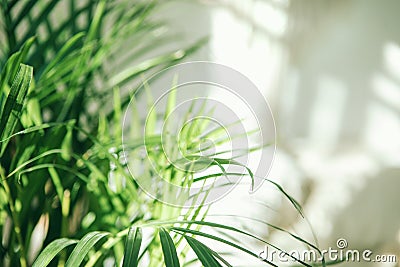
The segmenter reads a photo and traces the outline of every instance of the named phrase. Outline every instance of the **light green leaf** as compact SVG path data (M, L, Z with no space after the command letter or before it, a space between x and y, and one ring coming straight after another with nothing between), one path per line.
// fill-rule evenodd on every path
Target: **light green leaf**
M80 266L85 257L95 244L104 237L108 235L108 233L102 232L91 232L87 234L78 242L78 243L72 252L67 261L65 265L67 267L75 267Z
M166 109L164 115L164 121L166 121L168 117L171 113L175 107L176 105L177 86L178 80L178 75L175 75L172 84L171 88L168 93L168 97Z
M5 65L1 72L0 81L0 92L5 90L3 89L9 85L16 74L20 65L24 60L35 40L35 38L33 37L27 40L18 52L15 53L10 56L5 64Z
M44 267L48 266L48 265L59 252L68 246L75 244L79 241L65 238L60 238L62 239L57 239L50 243L39 255L34 262L32 266L33 267Z
M30 98L28 102L27 103L27 110L29 111L28 114L33 123L37 126L42 125L41 109L40 104L37 98Z
M61 155L64 160L68 161L71 159L72 149L72 132L73 128L72 127L74 122L72 121L71 125L68 125L67 127L67 131L62 143L61 147L62 153Z
M147 104L148 113L146 118L145 125L146 136L154 134L155 132L157 120L157 116L156 112L154 99L152 95L151 90L146 80L143 83L144 88L145 88Z

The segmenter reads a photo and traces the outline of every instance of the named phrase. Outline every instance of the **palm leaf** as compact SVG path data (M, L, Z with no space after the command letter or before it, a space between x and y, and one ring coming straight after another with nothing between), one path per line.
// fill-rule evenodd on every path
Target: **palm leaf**
M4 105L4 107L1 113L0 126L0 140L5 140L8 136L12 135L18 120L20 116L23 105L32 79L33 73L33 68L27 65L21 64L20 63L20 67L15 78L14 79L8 96ZM8 139L1 143L0 156L2 156L8 143Z
M136 228L132 227L129 231L125 246L125 250L123 263L122 267L137 267L138 265L138 258L141 244L142 240L142 231L140 227L136 227Z
M69 246L78 243L78 241L65 238L63 238L55 240L46 247L40 254L34 262L32 266L33 267L46 267L51 261L60 251Z
M191 237L187 236L185 236L185 238L188 243L198 257L198 258L205 267L222 267L222 266L214 257L212 252L209 248L199 241Z
M172 239L168 233L164 228L160 228L159 231L159 235L162 247L164 258L164 260L166 267L180 267L180 265L175 247L174 243Z
M108 233L100 232L91 232L86 235L79 241L69 257L65 265L67 267L71 267L80 266L80 265L90 250L94 248L92 247L99 241L103 238L108 235Z

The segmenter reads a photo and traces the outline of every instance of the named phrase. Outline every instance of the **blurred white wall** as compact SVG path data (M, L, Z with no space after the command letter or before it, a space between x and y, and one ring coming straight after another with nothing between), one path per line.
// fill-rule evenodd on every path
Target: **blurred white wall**
M304 205L306 213L322 246L334 245L338 238L347 238L350 248L371 249L375 252L398 253L400 238L400 213L396 206L400 199L400 58L399 1L345 0L268 0L200 1L201 8L177 0L176 7L183 6L183 11L176 9L174 15L175 27L182 27L191 38L207 31L211 36L207 51L194 59L210 60L230 66L240 71L251 79L268 99L276 119L278 148L274 165L269 178L278 181ZM300 235L312 239L308 226L267 185L255 195L248 196L247 190L238 188L235 192L216 204L211 212L218 213L242 214L265 219L296 231ZM206 29L193 17L197 10L210 19ZM262 227L253 227L279 242L284 242L281 236ZM277 212L259 205L260 200L272 206ZM363 263L359 266L382 266Z
M398 251L399 245L400 213L395 207L399 200L400 176L400 67L400 33L398 29L400 1L387 1L383 4L377 1L297 1L250 1L222 2L235 12L228 14L229 9L221 10L214 15L215 41L212 46L217 60L234 66L254 79L265 93L272 105L277 125L278 141L278 152L271 178L283 177L283 183L295 194L300 179L304 185L311 185L298 196L303 197L306 212L317 235L324 245L333 245L338 238L347 238L350 246L354 248L370 248L376 251ZM306 233L307 228L303 222L294 223L296 230ZM297 174L288 177L295 170Z

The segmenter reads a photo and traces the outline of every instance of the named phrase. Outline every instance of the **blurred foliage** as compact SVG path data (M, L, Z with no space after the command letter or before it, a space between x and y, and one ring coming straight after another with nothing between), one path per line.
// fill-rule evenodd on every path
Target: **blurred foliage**
M190 47L153 56L172 38L169 34L160 35L158 31L163 24L153 19L159 5L158 1L97 1L87 0L33 1L1 0L0 65L0 156L1 185L0 190L0 225L1 231L0 266L81 266L101 266L109 259L114 265L137 266L140 261L147 261L149 266L177 266L199 262L205 266L231 266L222 256L195 238L200 236L220 242L258 258L256 254L230 240L229 231L259 240L255 235L231 227L205 221L208 206L193 207L187 210L171 207L149 198L140 189L129 173L121 155L121 115L131 99L132 90L126 89L140 85L140 77L175 64L201 47L203 40ZM190 175L190 171L173 171L170 166L159 165L159 170L180 178ZM233 163L228 160L211 159L223 171L197 181L197 182L224 175L222 165ZM226 231L223 237L200 231L205 226ZM196 130L186 135L187 141L199 139L201 131ZM190 247L198 259L187 259ZM161 145L161 138L153 138L152 146ZM139 118L134 118L133 125L144 124ZM140 138L141 131L132 133ZM200 137L207 140L207 134Z

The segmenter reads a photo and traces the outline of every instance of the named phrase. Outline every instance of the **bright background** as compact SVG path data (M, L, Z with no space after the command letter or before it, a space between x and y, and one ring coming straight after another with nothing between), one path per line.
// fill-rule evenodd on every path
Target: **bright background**
M336 240L343 237L348 241L349 249L370 249L376 254L399 254L400 240L400 135L400 34L399 1L347 0L269 0L215 0L211 1L171 1L163 7L165 18L174 29L181 33L180 44L191 43L201 37L210 36L209 44L199 53L192 57L193 60L208 60L227 65L240 71L253 81L267 98L275 118L277 129L277 148L275 162L268 178L280 182L302 205L322 248L330 246L336 249ZM312 241L312 235L306 222L283 200L281 195L266 185L254 195L247 194L247 190L239 186L233 193L216 204L210 213L238 214L263 219L291 230ZM288 248L293 245L280 234L250 223L250 227L261 235L282 244ZM393 264L363 263L345 263L341 266L399 266ZM261 244L254 244L254 249L261 251Z

